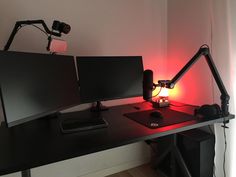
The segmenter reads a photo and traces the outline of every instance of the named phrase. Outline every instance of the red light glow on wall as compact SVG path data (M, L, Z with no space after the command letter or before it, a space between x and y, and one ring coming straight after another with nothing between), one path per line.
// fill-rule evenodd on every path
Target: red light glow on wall
M176 83L174 88L169 90L169 99L185 103L192 104L201 104L212 103L212 86L211 73L207 63L204 58L200 58L183 76L180 80ZM169 59L168 67L168 71L167 72L169 76L167 79L172 79L184 66L192 57L195 53L194 52L196 51L189 51L185 50L186 53L182 52L183 53L177 53L178 57L174 56L174 53L171 54L172 58Z
M178 99L182 98L183 93L182 95L182 89L180 84L176 84L174 88L173 89L169 89L169 92L168 90L170 100L180 100Z
M176 83L174 88L168 90L168 96L169 100L173 100L185 103L194 104L210 103L212 94L212 85L211 74L207 64L204 58L202 58L194 64L194 66L187 72L183 76L180 80ZM170 50L168 55L165 61L166 62L161 62L153 56L151 60L147 60L149 61L147 69L153 70L154 83L157 83L158 80L171 80L184 66L192 57L196 51L193 49L181 49L177 48ZM153 92L153 97L158 98L157 94L160 90L160 87L157 87ZM166 93L159 93L162 94L166 95Z

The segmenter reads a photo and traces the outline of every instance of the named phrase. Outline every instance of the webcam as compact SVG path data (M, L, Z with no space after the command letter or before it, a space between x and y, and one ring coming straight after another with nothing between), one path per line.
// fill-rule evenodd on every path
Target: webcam
M71 29L70 25L66 24L66 23L55 20L53 22L52 29L60 32L61 33L68 34L69 33Z

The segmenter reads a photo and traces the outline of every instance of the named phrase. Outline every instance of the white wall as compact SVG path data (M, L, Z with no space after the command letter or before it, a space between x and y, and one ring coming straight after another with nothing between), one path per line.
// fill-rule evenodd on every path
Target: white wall
M229 35L227 9L227 1L222 1L218 0L216 1L212 1L213 17L213 31L212 29L213 37L213 52L215 61L217 65L219 71L224 81L224 83L231 97L230 104L230 111L234 113L233 109L232 98L233 94L230 76L231 75L230 70L231 66L230 61L229 39ZM224 134L223 129L220 124L215 124L216 146L216 155L215 159L216 171L216 176L224 176L223 164L224 150L225 146L224 141ZM232 130L232 126L233 120L230 124L230 129L226 131L227 142L228 146L226 156L226 163L225 170L227 176L230 176L230 169L232 164L230 164L231 148L231 143L230 139L229 134ZM214 86L214 92L215 94L214 101L220 103L219 100L220 94L215 84Z
M70 0L72 1L44 0L39 1L33 0L0 0L0 48L3 48L7 41L15 22L21 20L44 19L49 28L54 20L64 21L71 25L72 29L70 33L62 38L67 40L69 47L67 54L74 55L142 55L144 60L144 66L154 70L156 79L164 75L165 67L166 41L166 0ZM92 176L95 171L97 176L102 176L106 173L118 171L130 167L146 162L150 155L149 151L145 145L141 143L126 146L121 149L115 149L75 159L71 161L61 162L48 166L37 168L33 170L33 176L67 176L65 177L84 175ZM46 52L45 48L47 44L47 37L37 29L31 26L26 26L18 32L12 44L10 50L23 51ZM113 105L137 101L137 99L124 99L126 100L111 101L104 103L108 105ZM104 163L96 165L96 169L88 164L102 161L103 157L106 159ZM19 176L19 173L7 176ZM64 168L67 174L61 173ZM81 107L73 108L75 109L81 109ZM88 105L83 105L82 108L86 107Z
M229 51L230 57L230 76L231 94L231 100L230 102L231 106L231 110L235 115L236 105L236 76L235 78L236 72L236 23L235 19L236 13L236 1L234 0L228 0L227 13L228 20L227 21L228 23L227 28L228 26L229 42L229 47L230 53ZM236 122L235 120L231 122L230 126L230 130L228 134L228 157L227 155L228 161L227 169L229 176L229 177L233 177L236 176L236 170L235 166L236 162L236 154L235 150L236 146L236 141L235 137L236 133Z
M44 0L40 1L32 0L17 0L13 1L1 0L1 6L0 17L1 23L0 40L0 47L4 46L9 36L14 24L16 20L37 19L44 19L50 28L53 20L57 19L66 22L71 25L72 29L71 33L63 38L68 40L69 46L68 54L75 55L143 55L145 67L149 67L161 73L162 68L152 62L157 60L159 64L162 64L163 55L165 54L166 30L166 9L164 0L122 0L118 1L114 0L86 0L58 1L54 0L48 1ZM45 52L47 40L44 34L30 26L27 26L20 30L15 39L10 50Z
M168 2L168 17L167 21L168 25L167 42L167 56L168 62L167 66L168 74L168 79L172 79L177 73L193 56L198 50L201 45L206 43L210 45L210 35L211 31L210 24L210 9L209 4L204 0L197 0L199 1L191 0L173 0ZM176 85L174 90L170 90L170 95L172 99L187 103L196 104L211 103L213 98L212 95L212 83L210 75L210 71L205 61L202 57L180 80Z
M186 63L190 59L201 44L208 43L211 49L211 54L226 87L231 97L230 104L230 112L235 114L235 90L233 90L233 83L235 83L235 22L233 22L235 15L235 2L229 1L232 4L227 4L227 1L215 0L201 0L197 1L193 0L176 0L172 1L168 1L168 42L167 53L169 65L173 65L168 72L170 74L174 73L182 67L182 63ZM188 103L198 104L213 103L220 103L220 95L217 86L212 80L207 64L202 61L194 66L193 70L187 73L176 88L178 90L178 95L173 95L178 99L182 101L184 100ZM230 129L226 131L228 146L226 157L226 175L230 177L235 177L235 155L234 151L235 145L235 119L229 123ZM224 136L221 124L214 125L216 137L216 155L215 159L216 171L216 176L220 177L224 176L223 171L224 141ZM176 66L176 63L181 63L181 66ZM227 18L231 15L231 19Z

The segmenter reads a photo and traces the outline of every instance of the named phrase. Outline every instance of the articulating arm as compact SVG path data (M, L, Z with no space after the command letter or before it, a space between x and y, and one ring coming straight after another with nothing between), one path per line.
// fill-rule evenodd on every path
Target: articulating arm
M208 47L206 47L202 46L199 50L181 70L176 74L172 80L159 80L158 82L158 86L160 86L172 89L174 86L180 79L191 67L201 56L204 56L207 62L212 74L221 93L221 98L220 96L221 102L221 107L223 116L228 116L229 114L228 107L230 96L229 96L221 78L214 63Z
M43 20L28 20L24 21L17 21L9 38L4 48L4 51L7 51L9 48L17 32L18 32L20 26L21 27L23 25L41 24L46 32L47 33L50 35L52 35L60 37L61 35L61 33L54 32L49 30L49 29Z

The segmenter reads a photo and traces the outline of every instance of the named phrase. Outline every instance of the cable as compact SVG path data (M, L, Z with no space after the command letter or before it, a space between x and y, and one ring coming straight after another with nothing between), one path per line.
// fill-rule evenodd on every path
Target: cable
M41 31L45 34L46 34L47 37L49 37L48 33L41 28L33 24L30 24Z
M188 106L193 107L193 105L183 104L185 105L177 105L170 103L171 106L180 107L184 107Z
M28 25L25 25L27 24L23 25L22 25L17 28L16 33L22 28Z
M227 145L226 129L225 125L224 124L223 130L224 134L225 146L223 158L223 169L224 177L226 177L226 172L225 167L226 163L226 159ZM214 177L216 177L215 172L215 165L214 163L213 172ZM210 124L208 127L212 135L213 134L214 134L210 126Z
M48 37L49 37L49 34L44 30L36 25L32 24L23 24L25 25L21 25L17 30L17 32L22 28L26 26L29 26L30 25L38 29L42 32Z
M212 0L209 0L209 6L210 10L209 8L210 16L210 45L212 50L213 50L213 46L214 34L213 28L214 22L214 15L212 5L213 4ZM223 169L224 177L226 177L226 169L225 171L226 159L227 145L226 128L226 121L224 116L223 130L224 138L224 140L225 144L223 158ZM214 86L213 79L211 76L212 88L212 92L213 102L215 99L214 90ZM214 167L214 172L215 172L215 168ZM215 173L214 174L215 177ZM208 47L209 49L209 46Z
M213 130L212 130L210 125L208 125L209 130L211 135L215 135L214 134ZM216 166L215 168L215 164L214 162L213 171L213 176L216 177L215 172Z
M150 99L155 97L159 95L162 89L162 87L160 87L160 89L156 95L152 95L151 98L148 99ZM157 88L155 87L153 90L155 90ZM145 101L143 102L147 102L149 101Z
M215 172L215 170L216 168L214 163L213 170L213 176L216 177Z
M21 28L25 26L25 25L18 27L17 31L15 32L18 32Z
M209 2L209 6L210 10L209 8L210 16L210 45L212 52L213 50L213 30L214 18L212 4L213 4L212 0L207 1ZM214 85L214 81L213 77L211 77L212 97L213 101L215 100ZM214 162L213 172L213 176L216 177L215 171L216 169L215 163ZM225 170L224 171L224 173L225 177L226 177L225 172ZM225 153L224 155L224 161L225 159ZM223 164L223 168L224 170L225 168ZM209 125L210 131L211 129ZM208 47L209 49L209 46Z
M214 135L214 134L209 124L208 127L212 135Z
M223 160L223 167L224 177L226 177L226 172L225 168L226 162L226 158L227 144L226 130L225 123L224 124L223 130L224 134L225 146Z
M29 26L30 25L38 29L42 32L48 37L49 37L49 34L41 28L33 24L23 24L25 25L21 25L17 28L16 33L22 28L26 26Z
M152 98L158 96L160 93L162 89L162 87L160 87L160 89L158 93L156 95L152 96Z

